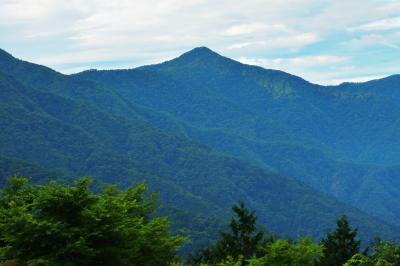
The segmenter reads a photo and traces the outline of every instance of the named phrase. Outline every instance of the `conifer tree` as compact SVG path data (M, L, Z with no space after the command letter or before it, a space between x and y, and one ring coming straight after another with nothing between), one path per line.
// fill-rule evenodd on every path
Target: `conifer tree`
M342 216L341 218L337 220L337 227L334 232L329 232L325 238L321 242L324 247L324 254L321 260L321 266L340 266L347 262L354 255L359 251L361 241L356 240L357 233L357 229L352 229L350 226L346 216Z
M227 255L229 255L235 258L242 256L246 259L248 259L255 255L256 250L259 243L263 240L264 236L263 232L256 229L256 216L254 212L250 212L245 206L244 202L239 202L239 205L232 208L233 211L237 217L232 219L230 223L230 232L225 232L221 233L222 239L220 243L221 244L220 249Z
M257 218L254 211L252 212L247 209L244 202L240 201L238 205L233 206L232 209L236 217L232 218L229 224L229 232L221 232L221 238L214 246L204 249L196 256L192 258L192 262L198 263L203 262L214 264L223 261L228 258L238 261L240 260L242 265L246 265L249 259L250 259L256 255L257 247L267 241L264 236L264 232L256 227L256 222Z

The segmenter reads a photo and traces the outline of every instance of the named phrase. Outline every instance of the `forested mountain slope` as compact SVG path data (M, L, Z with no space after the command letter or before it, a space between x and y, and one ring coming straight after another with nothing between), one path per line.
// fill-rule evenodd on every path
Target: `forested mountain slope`
M246 95L222 97L222 91L215 95L200 90L207 82L189 83L190 77L180 81L166 70L157 69L163 65L128 71L112 72L89 72L78 76L66 76L44 67L18 60L5 53L0 54L0 156L34 165L41 169L51 169L72 176L90 175L103 182L119 182L126 186L145 179L150 188L158 190L163 204L182 210L187 220L186 224L194 224L196 215L226 219L230 205L243 198L258 213L260 221L270 230L279 234L293 236L309 234L320 238L341 214L347 214L355 225L359 226L365 240L378 235L390 239L399 238L399 229L311 188L286 174L281 174L260 151L280 144L276 140L286 141L291 148L296 142L301 151L307 150L300 145L316 147L331 156L343 153L332 149L305 130L299 137L286 121L279 121L273 116L264 120L256 110L238 100ZM251 154L258 156L258 160L251 161ZM254 99L254 106L261 105L258 99ZM237 151L232 144L231 140L237 141ZM119 77L120 73L129 77L125 80ZM102 78L95 78L96 73L101 73ZM111 79L107 74L118 75ZM13 171L9 169L3 173L9 174Z
M292 176L347 203L358 207L371 214L398 225L400 220L400 188L398 175L389 169L396 169L400 159L400 106L397 100L400 82L397 76L365 83L325 87L310 83L298 77L279 71L246 65L221 56L202 46L193 50L176 59L160 64L129 70L103 71L88 71L75 75L80 78L104 83L112 87L122 96L131 103L144 106L167 115L167 119L153 119L152 122L175 134L180 134L224 152Z

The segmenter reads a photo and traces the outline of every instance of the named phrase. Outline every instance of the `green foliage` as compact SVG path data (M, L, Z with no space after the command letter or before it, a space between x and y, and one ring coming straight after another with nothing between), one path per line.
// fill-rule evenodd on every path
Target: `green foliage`
M256 217L255 212L250 212L245 206L244 202L240 201L239 204L232 207L235 217L230 220L229 227L229 232L222 232L219 240L211 247L201 250L199 254L192 258L192 262L196 264L203 262L208 263L220 263L228 259L228 261L234 262L241 261L241 265L246 265L248 260L256 255L257 249L259 245L266 242L263 231L257 228Z
M241 266L245 264L245 258L244 260L243 256L239 256L239 257L235 259L230 256L227 257L227 258L216 264L216 266Z
M376 265L386 265L391 266L400 265L400 245L390 242L384 241L380 241L378 244L373 247L373 252L372 259Z
M302 238L296 243L292 243L287 240L283 240L281 239L274 242L265 244L262 246L260 248L265 255L250 260L250 266L284 265L291 266L311 266L316 265L323 253L323 246L321 245L314 244L310 238Z
M335 230L328 233L326 237L321 241L324 247L324 251L323 256L321 260L321 264L325 266L332 266L341 265L345 263L354 255L358 253L360 246L361 241L356 239L357 233L357 229L352 229L350 226L346 216L342 216L341 218L337 220L337 226Z
M72 186L63 186L55 182L51 182L47 185L29 185L27 179L19 178L10 178L10 185L1 190L0 207L0 239L1 243L0 256L1 260L16 259L19 265L166 265L174 259L177 251L184 240L181 236L170 236L168 231L169 221L164 218L149 218L153 211L154 197L145 198L147 187L142 183L133 188L122 190L112 187L106 187L100 194L93 194L89 191L90 179L84 178L78 181Z
M342 265L344 266L373 266L374 264L370 258L368 256L360 254L356 253L358 254L354 254L347 262Z
M385 241L380 241L372 247L372 254L368 256L368 255L355 254L352 258L345 263L344 266L395 266L400 265L400 246L394 243L389 242Z

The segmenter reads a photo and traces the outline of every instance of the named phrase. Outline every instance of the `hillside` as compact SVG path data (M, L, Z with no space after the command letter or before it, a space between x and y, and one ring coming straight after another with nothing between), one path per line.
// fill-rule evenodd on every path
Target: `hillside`
M3 52L0 56L0 127L0 156L21 160L28 164L37 166L38 171L42 169L52 169L74 177L89 175L102 182L118 182L125 186L136 183L144 179L151 189L159 190L162 203L170 208L168 213L177 217L182 213L186 220L182 224L195 225L190 229L203 239L208 239L209 231L202 235L197 233L202 230L212 230L217 228L204 229L204 223L195 229L196 221L214 217L224 220L228 217L229 207L239 199L245 200L251 208L256 209L260 222L270 230L284 236L311 235L320 238L341 214L347 214L355 225L360 227L361 237L368 240L377 235L390 239L400 239L398 228L388 224L315 189L311 188L269 163L267 156L263 157L257 145L261 142L269 149L269 142L277 143L278 137L288 136L290 148L295 142L320 148L330 156L340 154L306 131L299 136L292 134L296 130L283 119L279 121L274 115L269 119L263 119L269 112L258 113L257 105L262 106L263 91L254 90L253 108L240 100L247 96L239 89L240 82L233 80L232 87L220 88L217 84L227 77L206 65L216 75L215 80L210 74L203 84L199 81L190 83L192 78L183 64L181 74L186 79L179 80L177 74L181 70L172 68L176 62L127 71L89 72L76 76L66 76L47 68L16 59ZM232 61L228 60L233 67L247 67ZM195 76L203 73L201 68L191 73ZM251 154L259 155L259 160L251 160ZM279 81L283 72L274 72ZM236 153L232 142L234 138L237 144ZM258 84L244 78L244 83ZM278 97L267 90L268 97ZM223 97L224 90L229 88L230 92ZM285 104L278 96L279 105ZM14 172L9 169L4 174ZM181 210L174 213L173 208ZM16 165L15 172L20 173ZM206 93L201 88L208 88ZM307 82L294 78L299 82ZM253 146L253 150L245 146Z
M152 122L175 134L179 134L223 152L240 157L264 167L271 167L277 171L294 177L345 202L399 226L400 216L400 193L397 174L389 170L399 164L400 140L397 135L400 130L400 106L396 100L399 83L397 76L365 83L325 87L310 83L298 77L279 71L246 65L221 56L203 46L193 50L176 59L160 64L129 70L103 71L88 71L75 75L80 78L104 83L112 87L122 96L133 104L143 106L166 115L166 119L153 119Z

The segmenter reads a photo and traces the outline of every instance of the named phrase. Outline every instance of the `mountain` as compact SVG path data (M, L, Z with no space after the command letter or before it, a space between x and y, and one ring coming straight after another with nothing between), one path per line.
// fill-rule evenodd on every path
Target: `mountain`
M132 104L141 105L174 118L174 127L168 126L166 122L152 121L175 134L179 134L218 150L294 177L347 203L396 225L400 225L400 192L396 173L385 168L396 169L399 164L400 142L398 135L400 128L400 107L397 100L400 84L398 76L359 84L345 84L325 87L310 83L300 78L281 71L271 70L243 64L222 56L206 48L202 47L188 52L173 60L160 64L129 70L103 71L86 71L75 76L80 78L104 83L113 88ZM182 126L175 126L178 120Z
M91 71L71 76L63 75L48 68L16 59L4 52L0 54L0 155L4 160L3 176L13 173L47 177L51 174L76 177L90 175L100 182L112 182L127 186L145 180L152 190L160 191L160 199L166 207L163 211L171 216L180 225L184 225L194 237L193 243L206 243L215 236L220 224L228 218L230 206L240 199L245 200L251 208L257 211L259 221L272 231L284 236L311 235L320 238L341 214L347 214L355 225L360 227L361 237L366 240L378 235L388 239L400 239L399 227L388 224L309 186L285 173L269 162L266 154L273 155L272 144L276 145L275 150L297 147L301 152L311 150L334 157L344 156L305 130L297 136L293 127L279 116L268 116L270 110L259 113L267 97L283 108L288 100L295 101L300 91L316 96L299 85L294 92L281 93L277 89L295 85L294 81L314 86L301 79L278 71L271 71L270 84L264 83L262 91L256 86L244 91L240 86L259 84L250 72L252 79L236 77L238 72L248 68L262 76L262 69L243 65L220 56L205 48L199 48L171 62L132 70L112 71ZM244 102L249 93L253 96L250 106ZM230 86L221 87L225 78ZM281 165L291 162L282 158ZM24 166L33 170L23 172ZM281 80L286 76L290 81Z
M31 163L18 159L7 157L0 156L0 177L2 177L0 180L0 187L6 186L7 182L3 177L9 177L13 176L24 177L30 177L34 183L39 183L48 182L56 177L60 180L66 180L64 181L70 180L68 176L66 176L64 172L52 170L44 168L36 164Z
M392 75L388 77L384 78L361 83L343 83L336 87L342 90L349 90L358 92L362 91L375 94L380 96L386 98L386 100L390 100L396 103L400 100L400 75Z

